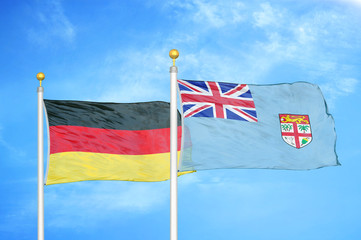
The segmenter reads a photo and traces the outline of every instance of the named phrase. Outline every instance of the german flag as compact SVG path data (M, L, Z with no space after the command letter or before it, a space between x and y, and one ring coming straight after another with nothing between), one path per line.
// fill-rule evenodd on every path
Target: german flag
M44 100L47 116L49 129L50 147L47 174L46 185L89 180L109 180L142 181L150 182L155 181L161 181L169 179L170 173L170 104L166 102L120 103L110 103L62 100ZM180 150L181 135L180 116L178 113L178 154Z

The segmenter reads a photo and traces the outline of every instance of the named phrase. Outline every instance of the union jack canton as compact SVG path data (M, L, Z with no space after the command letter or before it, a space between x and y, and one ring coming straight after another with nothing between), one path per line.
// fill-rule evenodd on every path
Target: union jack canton
M258 122L255 106L249 86L245 84L240 84L216 82L204 81L182 80L178 80L179 91L182 103L183 113L184 118L191 117L205 117L216 118L231 119L252 122Z

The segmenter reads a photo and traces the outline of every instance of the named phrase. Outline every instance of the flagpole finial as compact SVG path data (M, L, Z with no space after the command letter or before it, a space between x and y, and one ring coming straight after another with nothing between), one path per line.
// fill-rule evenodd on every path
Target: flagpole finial
M179 54L178 50L174 49L172 49L171 51L170 49L169 55L171 59L172 57L173 61L173 66L175 66L175 60L178 58Z
M40 82L40 88L41 86L42 81L45 79L45 74L41 72L39 72L36 76L36 77Z

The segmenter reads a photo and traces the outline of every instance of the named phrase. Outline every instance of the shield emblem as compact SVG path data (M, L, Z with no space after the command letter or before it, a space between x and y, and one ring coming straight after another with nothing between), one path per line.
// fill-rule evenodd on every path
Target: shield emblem
M281 129L281 134L284 141L289 145L298 149L304 147L309 144L312 140L312 135L310 121L308 115L283 114L279 114L280 123Z

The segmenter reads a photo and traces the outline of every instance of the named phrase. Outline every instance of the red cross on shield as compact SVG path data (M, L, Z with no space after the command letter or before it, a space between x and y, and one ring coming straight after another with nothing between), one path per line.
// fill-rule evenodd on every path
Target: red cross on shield
M310 121L308 115L283 114L279 114L279 118L281 127L281 134L284 141L289 145L298 149L302 148L309 144L312 140L312 135Z

